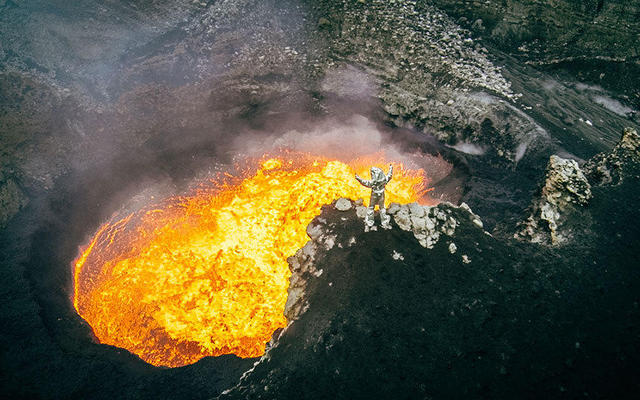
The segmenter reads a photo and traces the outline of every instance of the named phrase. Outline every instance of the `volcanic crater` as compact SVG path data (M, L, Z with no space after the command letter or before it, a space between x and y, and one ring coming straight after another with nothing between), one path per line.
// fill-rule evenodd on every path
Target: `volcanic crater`
M273 1L239 0L199 2L0 2L0 246L1 280L0 395L18 399L116 398L227 399L270 398L634 398L640 389L635 375L640 359L640 275L636 254L640 244L640 150L637 65L638 1L557 2L557 7L521 1L454 4L448 1ZM393 229L364 232L362 214L369 195L352 177L375 165L385 170L394 165L387 201Z

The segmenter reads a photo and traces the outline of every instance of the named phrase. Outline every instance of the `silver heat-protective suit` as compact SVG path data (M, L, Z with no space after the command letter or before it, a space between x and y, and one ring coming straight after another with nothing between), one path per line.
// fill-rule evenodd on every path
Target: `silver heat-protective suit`
M382 169L375 167L370 168L371 179L367 180L363 179L356 174L355 177L362 185L371 189L370 203L365 218L365 233L371 229L375 230L374 223L374 211L376 204L379 207L381 220L381 226L386 229L391 229L390 216L386 214L385 201L385 186L392 178L393 170L393 166L390 164L389 173L385 175Z

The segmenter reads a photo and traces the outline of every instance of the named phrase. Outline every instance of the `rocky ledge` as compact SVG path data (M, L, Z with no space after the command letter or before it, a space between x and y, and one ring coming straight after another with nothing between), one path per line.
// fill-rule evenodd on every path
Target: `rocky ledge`
M563 247L544 247L490 236L481 227L481 220L466 207L444 203L431 207L412 204L388 207L393 216L392 229L364 232L364 222L359 216L361 203L343 199L324 208L308 227L309 242L289 260L292 276L285 313L290 324L275 335L261 360L234 386L221 394L218 399L361 398L528 398L605 397L617 392L621 399L635 384L629 373L637 359L635 336L640 330L640 315L634 302L640 277L632 261L633 247L609 233L592 242L575 245L570 253ZM593 197L593 224L605 222L630 239L633 233L619 230L621 222L629 218L629 210L637 210L637 200L631 199L625 207L605 208ZM603 278L607 273L626 278L608 281L605 289ZM572 171L573 164L558 161L558 167L567 166ZM616 370L602 368L603 361ZM607 325L606 335L600 330Z
M419 244L426 249L432 249L441 239L447 242L447 248L450 254L456 254L458 247L453 239L457 228L462 222L481 230L483 225L480 217L472 212L468 205L463 203L459 208L449 203L442 203L436 206L426 206L415 203L405 204L391 203L387 212L394 217L395 227L391 228L411 232ZM307 233L311 240L307 243L292 256L288 260L292 274L290 280L289 293L284 313L289 321L296 320L310 307L304 296L309 280L323 275L323 270L316 267L316 255L319 250L329 251L335 246L342 248L349 248L356 244L360 232L355 233L345 241L338 241L337 223L328 221L326 216L322 215L313 220L307 228ZM340 222L354 221L354 216L361 220L363 225L366 211L362 199L354 201L342 198L333 203L333 208L341 213ZM399 252L393 249L391 257L395 260L403 260L404 256ZM462 254L458 256L462 263L468 264L472 261L467 254ZM376 212L376 222L379 223L379 218Z

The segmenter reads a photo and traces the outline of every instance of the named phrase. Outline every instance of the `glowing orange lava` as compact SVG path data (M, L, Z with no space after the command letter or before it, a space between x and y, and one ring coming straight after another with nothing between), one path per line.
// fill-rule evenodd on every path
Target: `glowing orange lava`
M123 217L115 217L103 225L74 262L74 308L91 326L100 342L125 348L151 364L175 367L193 363L205 356L233 353L241 357L260 356L275 329L287 325L283 313L290 273L286 259L307 242L306 226L320 211L320 207L340 197L368 199L369 192L353 178L355 172L368 179L370 166L375 165L387 170L389 164L383 159L360 159L349 164L296 154L263 160L258 168L246 173L244 179L238 178L222 183L210 182L188 196L170 198L159 204ZM394 178L387 186L387 202L405 203L420 200L424 194L425 177L422 170L408 170L394 163Z

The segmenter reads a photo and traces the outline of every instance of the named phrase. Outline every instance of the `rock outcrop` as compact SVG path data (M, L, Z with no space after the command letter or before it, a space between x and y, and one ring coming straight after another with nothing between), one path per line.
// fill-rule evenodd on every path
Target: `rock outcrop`
M523 224L521 231L517 233L516 237L525 238L535 243L548 243L555 245L565 242L571 235L566 225L568 217L576 210L587 205L592 196L591 191L591 186L576 161L562 158L556 155L552 155L547 166L545 181L539 195L533 202L530 215Z
M411 231L422 247L432 249L442 235L452 237L459 222L451 216L451 210L437 207L423 206L416 203L401 205L397 203L392 203L389 208L389 214L393 215L396 224L402 229L406 231Z
M640 171L640 136L635 129L629 127L624 129L621 139L611 151L595 155L580 167L576 161L561 158L555 155L551 156L547 168L545 180L539 194L531 204L529 217L520 224L520 229L514 237L537 243L545 243L555 245L565 243L576 230L572 225L581 225L587 227L590 216L586 208L592 197L592 187L620 186L626 178L638 178Z
M640 165L640 136L635 129L629 127L624 129L622 137L616 146L609 153L600 153L591 158L583 167L584 174L592 185L617 185L621 184L626 175L632 174L631 167Z

